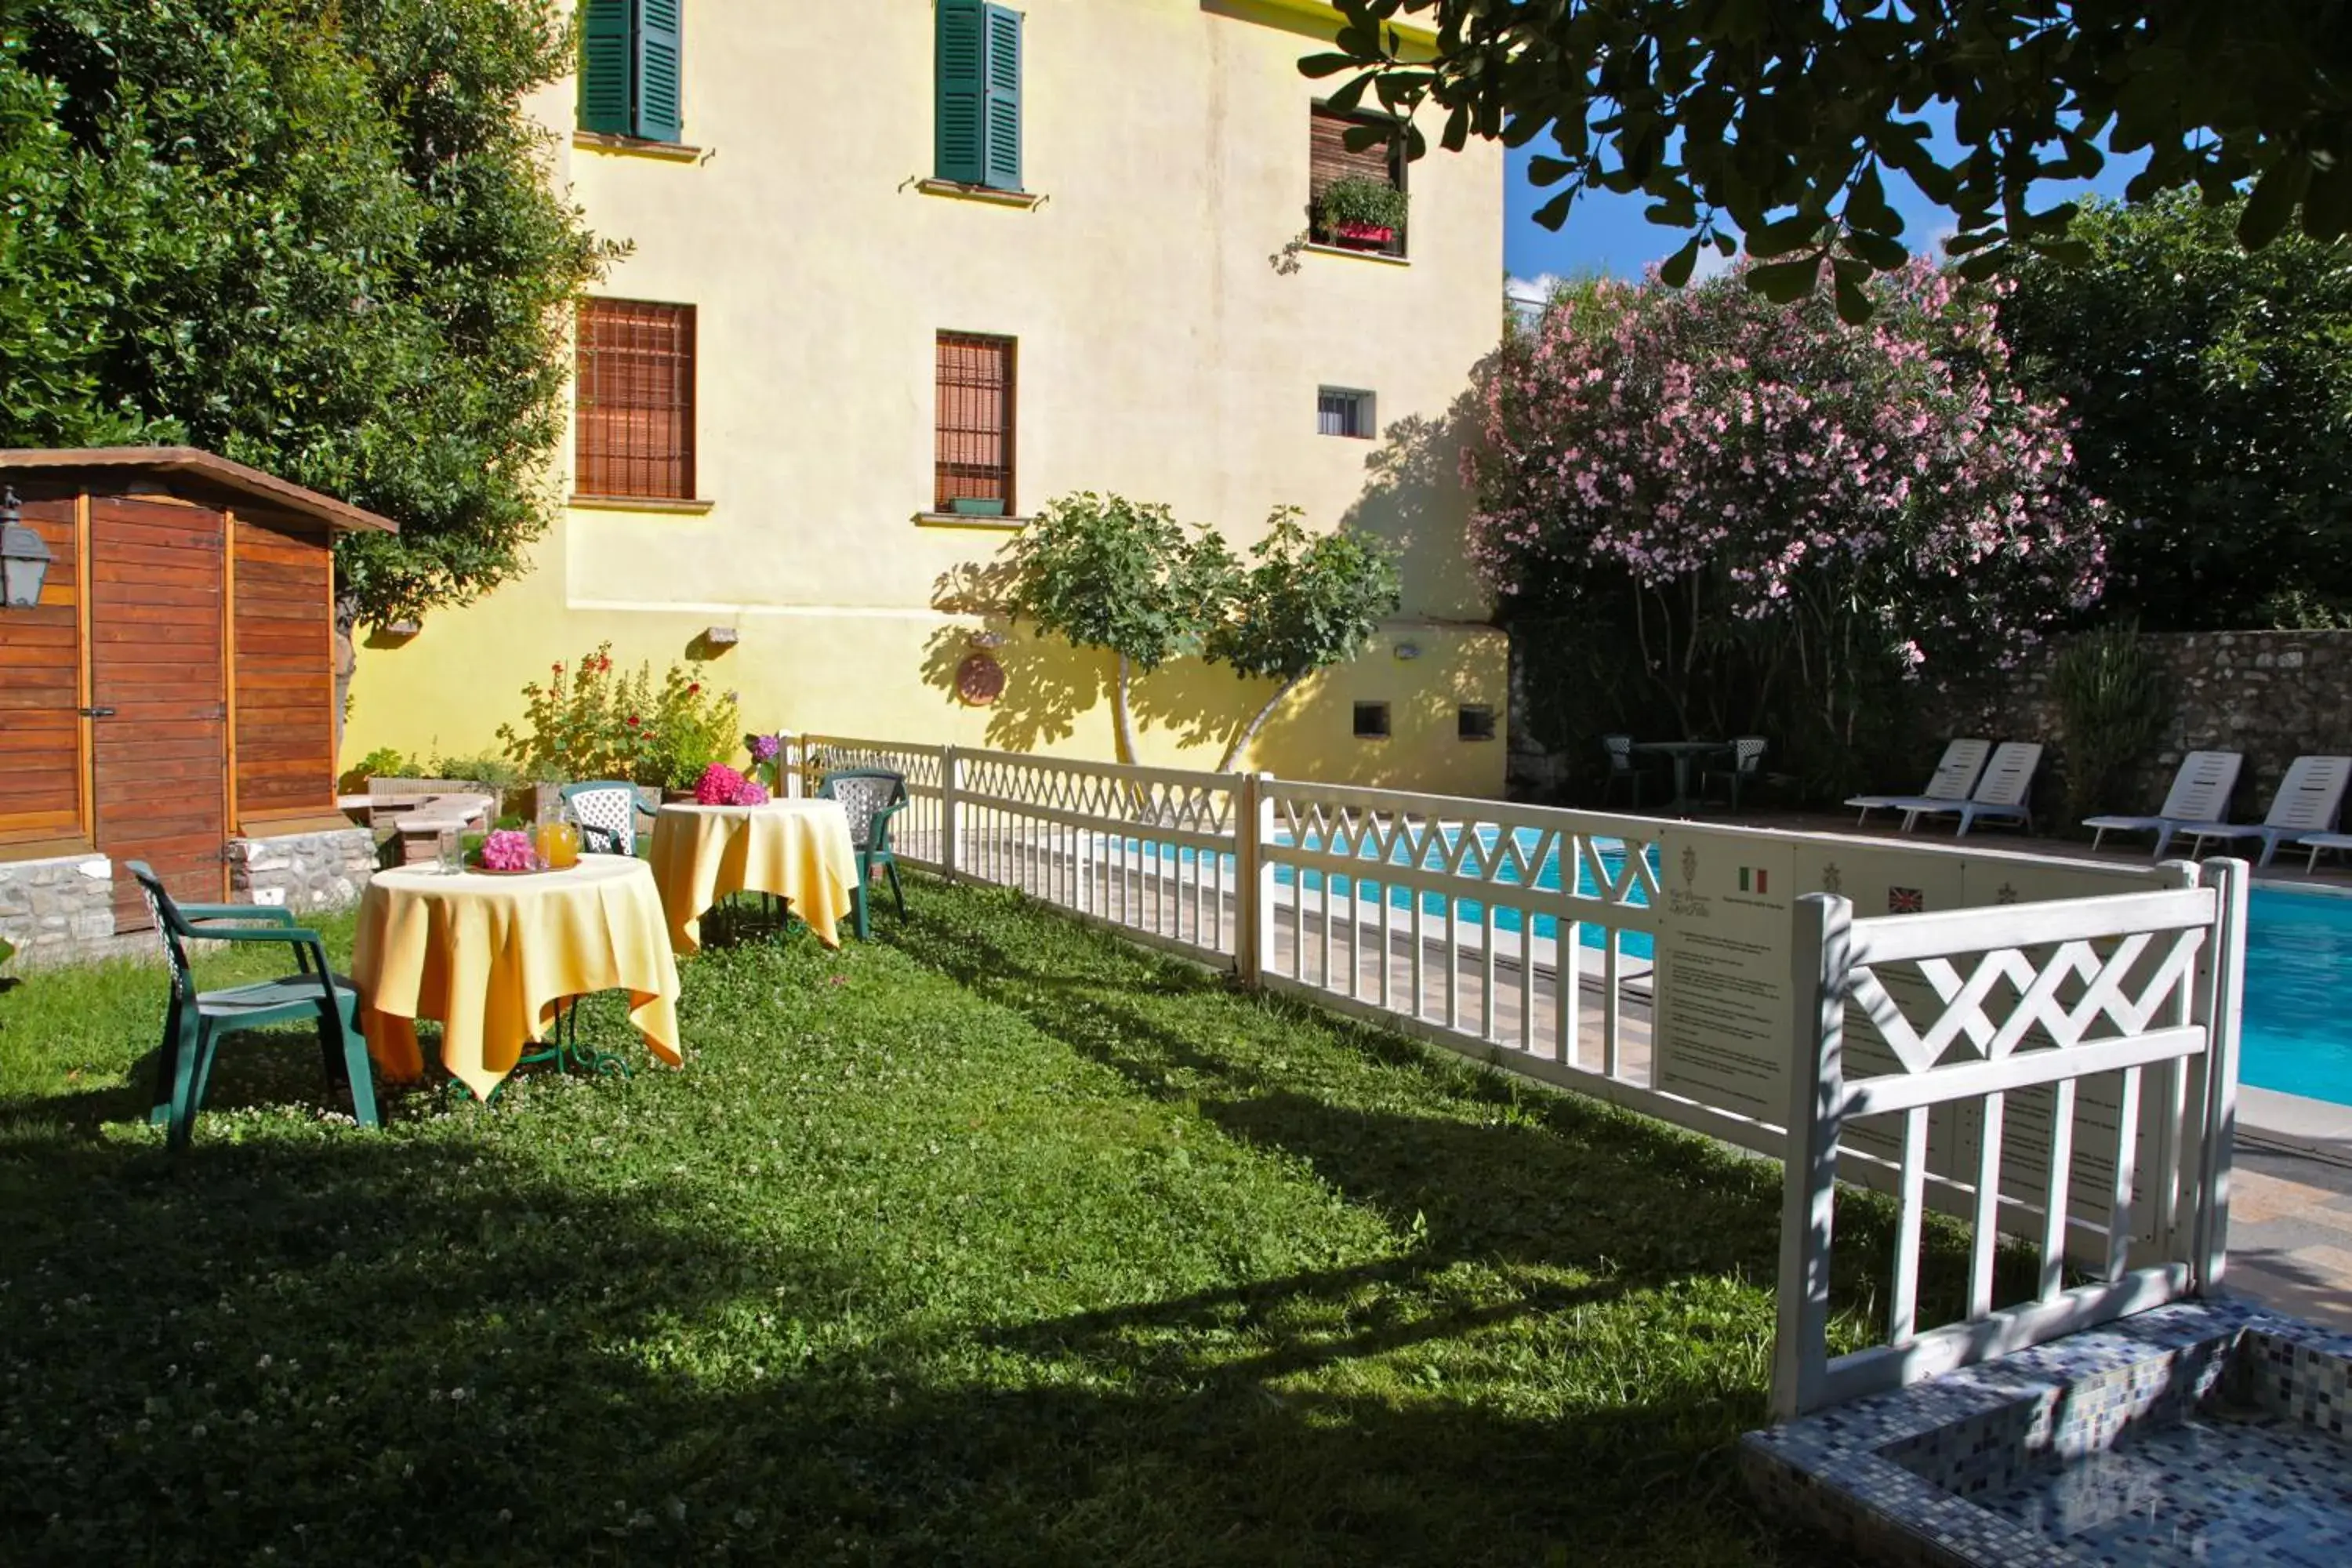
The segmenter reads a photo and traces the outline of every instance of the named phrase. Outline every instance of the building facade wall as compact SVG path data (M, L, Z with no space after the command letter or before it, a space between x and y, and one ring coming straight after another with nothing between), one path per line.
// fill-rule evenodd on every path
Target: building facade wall
M709 659L708 679L740 693L746 724L1113 755L1109 698L1100 661L1014 639L997 651L1011 679L994 709L962 707L951 681L974 631L1006 629L946 605L956 572L992 556L1005 531L919 521L932 502L934 334L950 330L1018 340L1016 511L1080 489L1160 501L1247 546L1276 505L1298 504L1315 527L1355 522L1402 548L1407 602L1370 656L1319 679L1265 731L1251 762L1276 772L1492 795L1502 788L1504 742L1456 739L1458 703L1506 708L1506 657L1458 547L1465 508L1449 414L1500 330L1501 152L1485 144L1413 163L1406 263L1290 247L1307 228L1309 109L1323 89L1296 69L1331 30L1297 0L1030 0L1024 22L1024 186L1043 200L1030 208L924 192L932 166L932 6L924 0L793 6L790 20L704 2L686 15L683 160L599 147L572 136L572 87L551 88L534 108L560 135L551 169L600 233L633 247L596 292L697 307L698 513L572 506L536 550L529 576L402 639L363 636L343 757L383 745L456 756L490 748L494 726L520 713L522 681L609 638L625 663L709 654L705 628L731 626L739 640ZM1221 672L1178 668L1143 683L1143 761L1204 767L1261 696ZM1318 385L1372 390L1384 437L1368 441L1317 434ZM1355 741L1351 703L1391 702L1391 738Z

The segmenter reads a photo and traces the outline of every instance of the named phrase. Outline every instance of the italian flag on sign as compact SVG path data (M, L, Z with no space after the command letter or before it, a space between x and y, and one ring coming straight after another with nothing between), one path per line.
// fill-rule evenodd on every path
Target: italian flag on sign
M1766 868L1743 867L1738 868L1738 889L1744 893L1766 894L1768 890Z

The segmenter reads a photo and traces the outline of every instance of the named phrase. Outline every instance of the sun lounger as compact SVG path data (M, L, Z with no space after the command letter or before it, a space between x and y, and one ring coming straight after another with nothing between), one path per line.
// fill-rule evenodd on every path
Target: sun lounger
M2161 860L2174 835L2186 824L2216 821L2223 818L2243 760L2236 752L2191 752L2180 763L2158 814L2151 816L2105 816L2085 819L2083 825L2095 829L2094 849L2098 848L2106 831L2147 831L2157 835L2153 858Z
M2237 825L2215 820L2179 824L2174 832L2192 837L2191 858L2198 856L2208 839L2261 838L2263 847L2257 864L2267 867L2282 841L2303 839L2305 836L2333 829L2348 781L2352 783L2352 756L2302 756L2294 761L2281 783L2263 825Z
M1911 831L1922 816L1957 815L1959 818L1956 837L1964 836L1978 819L2019 822L2031 830L2030 793L2043 747L2038 743L2011 742L1997 746L1979 780L1966 800L1955 801L1927 795L1888 802L1891 808L1905 812L1904 831Z
M2332 832L2306 833L2294 841L2310 851L2305 871L2315 871L2318 856L2324 850L2352 851L2352 834Z
M1993 748L1990 742L1981 739L1965 738L1951 740L1926 789L1917 796L1870 795L1849 798L1844 804L1860 809L1857 826L1865 822L1872 809L1901 809L1905 802L1925 799L1939 803L1960 801L1968 799Z

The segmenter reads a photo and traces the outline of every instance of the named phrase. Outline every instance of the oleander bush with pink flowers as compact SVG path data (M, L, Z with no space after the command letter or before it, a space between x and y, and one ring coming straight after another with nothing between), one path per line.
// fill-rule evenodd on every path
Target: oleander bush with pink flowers
M1477 495L1467 550L1508 618L1546 628L1519 641L1541 651L1556 741L1575 743L1616 727L1651 735L1762 733L1775 740L1775 763L1825 794L1877 773L1919 743L1907 726L1922 688L1995 679L2042 635L2096 601L2105 577L2102 506L2075 482L2064 409L2031 399L2012 382L1993 297L1922 264L1876 281L1874 319L1862 327L1841 322L1827 294L1777 305L1729 275L1681 289L1600 280L1563 293L1534 328L1514 335L1481 374L1464 475Z

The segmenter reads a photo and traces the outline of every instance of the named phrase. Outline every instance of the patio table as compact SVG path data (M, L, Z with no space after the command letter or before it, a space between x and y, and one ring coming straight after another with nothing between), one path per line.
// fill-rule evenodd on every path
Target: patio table
M372 1054L388 1080L415 1082L423 1073L415 1020L436 1019L443 1025L441 1057L446 1068L484 1100L516 1066L526 1044L541 1038L565 999L616 988L629 993L631 1020L656 1058L682 1066L676 1010L679 982L655 881L646 865L629 857L589 855L570 869L516 876L404 868L379 872L362 900L352 977L363 1000L362 1024Z
M1687 810L1692 805L1688 786L1690 766L1694 759L1732 752L1730 742L1717 741L1676 741L1673 742L1635 742L1630 749L1633 752L1666 756L1672 761L1675 786L1674 797L1668 804L1668 809Z
M851 912L858 869L846 816L839 804L829 799L779 800L754 806L664 805L656 815L648 858L676 952L698 952L700 917L722 899L735 892L756 891L782 897L828 948L840 945L835 925Z

